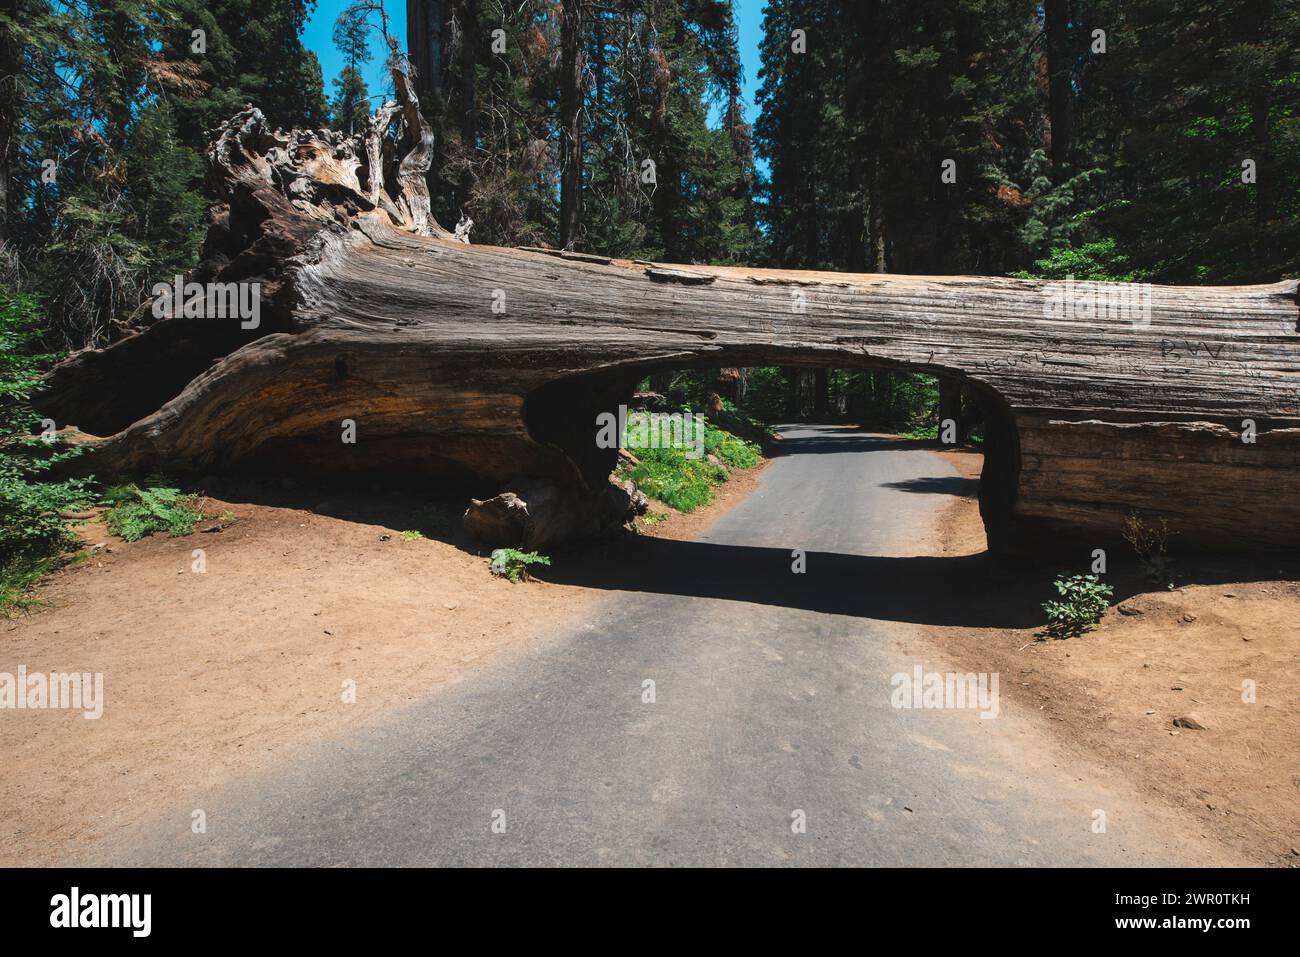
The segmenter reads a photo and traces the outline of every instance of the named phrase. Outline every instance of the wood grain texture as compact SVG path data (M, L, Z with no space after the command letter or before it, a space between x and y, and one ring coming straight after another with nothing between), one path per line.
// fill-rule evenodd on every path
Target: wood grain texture
M492 485L540 475L595 493L614 464L614 455L595 447L595 414L627 400L637 380L656 369L760 365L906 368L957 376L984 398L991 423L982 507L994 549L1021 552L1068 541L1111 544L1129 511L1169 519L1182 547L1288 546L1300 535L1300 317L1295 280L1250 287L1148 287L1149 313L1062 314L1062 299L1112 301L1122 287L986 277L860 275L641 263L586 255L465 245L429 221L420 198L401 194L408 159L391 143L269 131L257 111L245 111L222 130L210 154L228 200L214 215L198 277L203 281L261 281L265 323L252 334L231 327L238 320L164 319L102 352L75 355L53 371L40 404L49 415L97 434L91 466L102 471L184 467L205 472L251 465L327 473L391 471L472 478ZM356 445L339 441L344 418L357 423ZM1241 441L1246 419L1255 422L1256 442ZM120 376L131 377L119 394L105 389Z

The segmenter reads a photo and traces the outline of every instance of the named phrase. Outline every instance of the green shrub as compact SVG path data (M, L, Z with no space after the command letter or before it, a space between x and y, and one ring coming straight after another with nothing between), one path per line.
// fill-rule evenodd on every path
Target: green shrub
M897 433L898 437L917 441L939 441L939 426L936 421L927 422L905 431L901 430Z
M1090 629L1098 623L1108 606L1113 593L1113 587L1101 583L1097 575L1059 575L1053 583L1062 600L1044 602L1042 607L1048 618L1048 635L1062 638L1078 635Z
M411 541L420 540L425 538L424 534L418 530L405 530L400 533L401 540L406 541Z
M697 459L688 458L682 449L639 449L635 451L639 461L627 474L643 492L681 512L690 512L713 501L712 487L726 480L725 470L703 458Z
M133 484L111 487L104 495L104 502L110 506L104 516L109 531L132 543L159 531L166 531L172 538L192 533L195 524L203 518L202 512L197 506L198 496L186 494L175 488L160 486L141 487Z
M536 552L525 552L512 548L501 548L493 551L489 560L490 571L494 575L506 578L514 584L531 579L528 569L532 564L551 566L551 559Z
M76 541L62 513L84 509L91 501L88 479L49 480L48 474L55 466L81 453L81 449L31 434L41 423L28 401L39 382L40 370L58 357L33 350L41 332L36 327L38 304L33 297L0 292L0 615L29 606L25 597L40 576L58 564L58 556Z
M1111 237L1076 246L1054 246L1047 257L1035 261L1033 271L1012 272L1016 278L1039 278L1051 280L1064 280L1069 277L1083 281L1141 282L1147 279L1146 273L1133 267L1129 259L1119 251L1116 241Z
M687 448L629 448L639 462L633 466L620 466L620 478L630 478L646 494L685 514L713 502L713 488L728 479L727 468L708 460L709 454L730 468L748 469L761 462L762 454L759 445L744 440L705 421L704 446L705 457L692 458ZM630 423L641 410L634 410L629 415Z
M761 448L755 443L746 441L706 422L704 446L706 453L716 455L723 463L732 468L748 469L757 465L762 459Z

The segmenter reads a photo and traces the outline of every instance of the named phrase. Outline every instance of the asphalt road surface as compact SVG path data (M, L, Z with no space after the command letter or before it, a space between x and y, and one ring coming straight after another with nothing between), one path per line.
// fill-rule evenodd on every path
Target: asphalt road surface
M1144 865L1214 863L1214 854L1171 813L1147 804L1104 770L1061 754L1035 718L1003 704L994 718L972 709L895 708L893 675L943 667L916 632L926 622L1007 623L981 599L981 576L999 572L980 558L924 558L923 540L949 495L973 492L941 456L832 425L787 427L785 453L765 470L755 493L720 518L697 542L639 539L620 562L558 563L549 577L607 588L588 619L554 630L524 651L510 652L379 722L308 748L292 760L201 797L208 833L191 834L189 805L152 818L94 856L107 863L254 865ZM796 549L804 550L805 571L795 573Z

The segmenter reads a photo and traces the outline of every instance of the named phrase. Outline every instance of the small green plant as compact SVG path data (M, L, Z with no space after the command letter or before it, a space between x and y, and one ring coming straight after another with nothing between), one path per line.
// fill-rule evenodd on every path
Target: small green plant
M1147 523L1135 512L1130 512L1122 533L1125 540L1133 549L1146 576L1154 583L1170 589L1174 587L1173 561L1167 553L1167 543L1171 533L1166 519L1162 517L1157 523Z
M704 448L706 453L715 455L718 459L730 468L749 469L759 464L763 455L758 444L746 441L729 432L719 428L706 421L705 428Z
M714 426L705 420L702 457L694 457L694 449L683 447L642 447L625 436L624 441L637 460L635 465L621 465L619 477L633 480L641 491L680 512L687 513L711 503L714 497L713 488L728 480L728 469L748 469L758 464L762 457L760 446ZM634 417L648 414L643 410L634 410L629 415L629 436L634 426Z
M136 483L110 487L103 496L105 504L109 506L104 516L109 531L129 542L135 542L156 532L165 531L173 537L191 534L196 523L204 518L196 496L186 494L175 488L160 486L139 487Z
M32 297L0 290L0 614L6 617L39 604L30 594L41 577L62 563L64 553L76 544L66 514L83 510L92 500L88 479L52 480L51 473L62 463L82 453L82 448L68 446L52 432L38 436L31 433L41 427L41 420L29 405L29 398L39 385L41 370L58 356L39 353L38 302Z
M1079 635L1089 630L1099 622L1113 595L1113 588L1101 582L1097 575L1078 575L1066 576L1062 574L1053 582L1061 600L1044 602L1042 607L1048 618L1047 634L1053 637L1064 638Z
M8 566L0 577L0 617L8 619L44 606L45 602L34 594L34 590L42 577L58 568L62 562L57 556Z
M411 541L424 539L425 537L422 532L415 530L405 530L400 533L401 540L406 541Z
M901 438L917 441L937 441L939 437L939 426L937 422L932 421L927 423L922 423L906 431L900 431L896 434Z
M524 552L511 548L503 548L492 551L489 561L490 569L493 575L504 577L514 583L532 579L528 569L532 564L551 566L551 559L536 552Z

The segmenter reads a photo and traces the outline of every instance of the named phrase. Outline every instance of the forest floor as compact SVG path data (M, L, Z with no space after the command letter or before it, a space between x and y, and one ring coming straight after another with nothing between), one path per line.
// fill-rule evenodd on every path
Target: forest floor
M239 483L206 502L206 514L234 513L233 522L204 521L187 537L153 536L132 544L110 536L100 521L81 527L89 556L51 576L39 590L44 606L0 626L4 670L102 672L105 707L96 721L76 711L14 710L0 724L0 749L6 768L0 780L0 866L67 864L69 849L98 841L131 824L148 809L177 804L223 780L271 765L303 743L334 735L462 677L467 670L505 650L538 641L550 625L569 619L601 591L540 580L516 585L489 575L486 552L467 541L459 525L466 497L449 495L430 503L427 491L366 490ZM761 464L717 488L713 505L685 516L654 501L659 520L647 533L687 538L753 489ZM193 549L205 550L206 572L191 572ZM344 682L355 682L355 703L344 703ZM407 530L420 530L425 538L404 540Z
M926 633L964 669L1000 672L1002 696L1040 711L1062 740L1087 751L1168 802L1195 813L1207 832L1264 865L1300 867L1300 714L1295 707L1300 684L1300 574L1294 562L1187 558L1177 561L1175 590L1154 589L1131 567L1118 567L1113 557L1106 580L1128 597L1107 611L1098 628L1078 638L1038 641L1038 630L929 626ZM973 492L949 506L930 553L957 556L985 551L985 535ZM987 600L1030 609L1055 596L1049 584L1056 567L991 588ZM983 456L969 451L942 452L965 476L978 478ZM1174 727L1174 718L1195 714L1205 731ZM1243 702L1244 681L1255 682L1255 703Z

